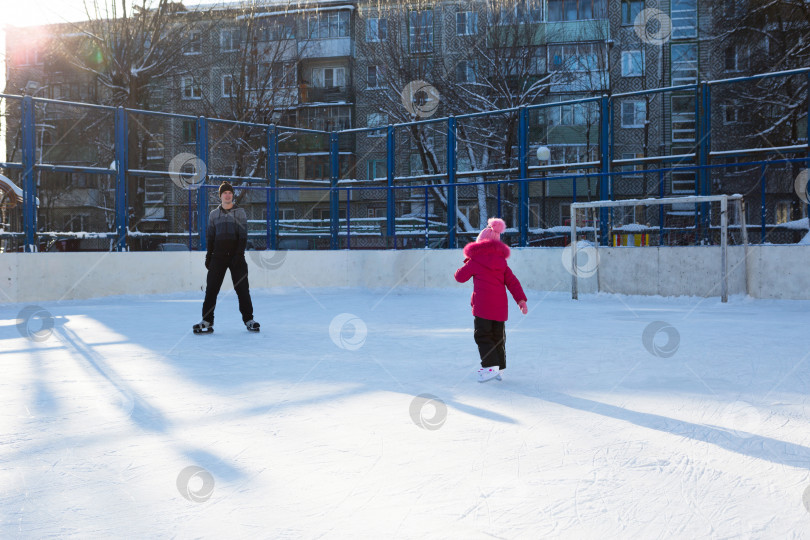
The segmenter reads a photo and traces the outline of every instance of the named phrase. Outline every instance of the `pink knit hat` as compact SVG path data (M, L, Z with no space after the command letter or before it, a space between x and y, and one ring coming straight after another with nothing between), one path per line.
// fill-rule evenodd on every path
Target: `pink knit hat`
M505 222L499 218L490 218L488 221L488 226L481 231L476 240L478 242L485 240L500 240L500 235L506 228Z

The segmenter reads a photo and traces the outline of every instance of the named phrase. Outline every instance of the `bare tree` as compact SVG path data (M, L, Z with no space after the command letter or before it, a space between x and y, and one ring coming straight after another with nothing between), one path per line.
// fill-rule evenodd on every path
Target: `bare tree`
M749 73L759 73L805 67L810 63L810 5L802 0L773 0L766 2L751 0L725 0L714 6L714 38L717 50L722 56L724 70L734 76ZM799 144L802 139L806 139L807 106L804 97L807 93L808 79L805 75L792 77L775 77L752 83L727 86L723 96L725 103L735 106L744 118L735 119L747 125L746 133L734 133L746 138L750 146L757 146L764 140L771 146Z
M443 116L482 112L537 103L548 90L548 78L543 76L538 61L546 53L532 44L533 22L539 22L539 12L530 9L533 3L519 0L467 1L450 6L440 2L421 0L406 6L378 1L369 3L365 15L375 19L374 25L363 25L364 32L380 31L385 21L385 39L370 39L362 35L357 40L359 56L371 65L385 66L377 75L379 90L375 92L375 106L394 122L405 123L420 120L419 107L408 107L403 104L402 92L412 81L425 81L434 87L441 99L437 113ZM470 171L484 171L496 166L511 167L517 134L518 111L513 111L501 116L487 116L457 124L458 154ZM408 126L409 133L419 156L423 175L443 174L447 148L436 148L435 137L444 131L430 124ZM465 232L477 230L487 222L486 186L480 185L477 190L479 220L474 225L458 208L456 216ZM443 208L447 209L447 192L442 180L430 179L432 197ZM472 179L483 183L485 175L474 175Z

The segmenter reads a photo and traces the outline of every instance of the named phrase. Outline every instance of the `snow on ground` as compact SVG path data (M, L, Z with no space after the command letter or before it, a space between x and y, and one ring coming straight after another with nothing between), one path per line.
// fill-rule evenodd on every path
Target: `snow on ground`
M435 538L810 538L810 341L810 302L755 300L734 296L727 305L716 299L587 295L573 302L567 294L529 291L529 316L509 309L506 380L476 383L477 354L468 304L470 286L444 290L289 289L252 291L261 334L248 334L242 326L233 292L220 297L214 335L193 336L189 327L200 318L201 292L41 304L39 315L19 304L0 307L0 537Z

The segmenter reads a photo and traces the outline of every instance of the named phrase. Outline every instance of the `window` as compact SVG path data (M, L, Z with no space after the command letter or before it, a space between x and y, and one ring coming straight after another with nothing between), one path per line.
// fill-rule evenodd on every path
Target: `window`
M325 88L344 87L346 83L345 78L345 68L341 67L325 67L323 68L313 68L312 73L312 86L320 88Z
M271 75L273 83L276 87L289 88L296 86L297 72L295 65L291 63L274 63L271 68Z
M643 55L642 51L636 50L630 51L623 51L621 59L622 72L622 76L627 77L637 77L643 75Z
M409 36L410 52L415 53L429 52L433 51L433 10L425 10L423 11L411 11L409 15Z
M474 62L470 61L461 61L456 66L456 78L457 82L462 83L473 83L476 81L475 74Z
M370 180L387 178L387 165L385 160L376 159L368 160L368 179Z
M309 37L312 39L321 39L349 37L349 31L350 11L329 11L313 15L309 17L308 22Z
M183 120L182 129L182 139L183 143L190 144L196 142L196 122L193 120Z
M475 35L477 32L477 12L466 11L468 12L458 12L456 15L456 35Z
M372 113L368 115L368 119L367 126L372 127L385 126L388 122L387 115L380 113ZM386 136L386 129L381 129L368 132L368 137L379 137Z
M672 70L671 77L673 86L697 83L698 75L698 53L697 44L693 43L671 45Z
M607 13L606 6L606 0L548 0L549 17L548 21L572 21L577 20L600 19L605 18Z
M578 44L549 45L548 49L549 53L549 71L592 71L603 69L606 64L604 57L605 53L604 44L594 43L576 43Z
M533 52L529 62L529 75L538 75L542 74L546 72L546 54L543 49L538 47Z
M776 203L776 224L783 224L792 221L792 203L789 201L780 201Z
M312 211L313 218L322 220L326 221L331 219L331 214L329 208L319 208ZM345 209L339 209L338 214L338 220L346 220Z
M36 65L42 63L39 57L38 51L36 47L32 46L28 46L21 49L19 56L19 61L20 65Z
M260 30L257 33L262 41L277 41L282 40L295 39L295 32L296 22L293 16L281 16L279 17L267 18L262 21Z
M387 19L381 18L368 18L366 24L366 42L383 42L388 39L387 24Z
M195 81L192 76L185 76L181 78L182 98L187 100L190 99L201 99L201 87L198 81Z
M367 87L371 89L372 88L381 88L384 72L384 66L371 65L367 67Z
M222 76L222 97L233 97L235 90L233 84L233 75L227 74Z
M723 122L725 125L729 125L738 123L740 119L740 108L735 105L722 105L723 115Z
M295 213L294 208L279 208L278 211L279 220L291 220L295 219Z
M672 122L671 127L672 131L671 134L673 142L694 142L696 138L695 105L695 100L694 96L688 95L672 95L671 100L672 113L671 118Z
M631 100L621 102L621 126L625 128L635 128L644 127L646 115L646 103L642 100Z
M589 151L587 145L571 144L550 145L551 157L549 165L575 163L580 163L592 161L596 161L596 154L597 148L593 145Z
M240 31L237 29L225 29L220 32L220 47L222 52L236 51L239 47L240 41Z
M350 107L344 106L327 106L323 107L306 107L300 111L300 124L306 128L330 132L334 130L342 130L351 128L351 111Z
M550 125L586 125L590 122L592 126L597 120L596 108L590 103L567 103L550 109L548 114ZM559 100L564 101L575 99L575 96L562 96ZM590 117L587 115L590 111Z
M696 194L697 190L696 183L696 172L693 170L685 171L673 171L671 174L671 190L672 194ZM672 155L686 154L694 151L694 147L672 147ZM690 165L691 161L673 163L674 166L683 165ZM690 204L691 212L693 212L694 206ZM688 161L692 158L686 158Z
M163 132L157 132L152 134L147 143L146 160L155 160L163 158L164 143L163 142Z
M747 57L739 47L735 46L731 46L724 49L724 66L726 71L740 71L744 69L747 62Z
M671 0L671 11L670 15L672 23L672 39L694 38L697 37L697 0Z
M385 218L386 210L385 208L367 208L367 216L370 218Z
M64 231L77 232L85 231L88 227L89 223L89 215L85 214L75 214L77 215L68 216L64 218L64 224L63 229Z
M643 170L643 165L640 163L636 163L634 164L622 165L620 170L626 172ZM620 158L624 160L629 159L636 159L645 157L643 153L622 153ZM628 178L631 179L636 179L641 178L641 175L629 175Z
M88 188L88 178L86 174L82 173L72 173L73 182L72 183L73 186L79 188Z
M278 155L277 168L278 178L290 179L294 179L298 178L298 157L295 155Z
M541 0L513 0L508 7L499 7L496 17L496 24L520 24L542 22L542 4Z
M200 54L202 46L201 33L198 31L193 31L189 33L188 41L185 46L184 54L189 55L196 54Z
M644 0L622 0L621 4L622 20L622 25L634 25L636 18L643 9L644 7Z

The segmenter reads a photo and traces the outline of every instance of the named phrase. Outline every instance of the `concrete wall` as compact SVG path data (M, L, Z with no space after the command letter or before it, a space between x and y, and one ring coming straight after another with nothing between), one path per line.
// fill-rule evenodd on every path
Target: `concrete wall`
M5 253L0 255L0 302L28 302L91 298L113 295L130 295L204 290L206 271L203 264L204 252L131 252L127 253ZM250 287L357 287L380 288L405 287L470 287L455 283L453 274L463 261L461 250L439 250L363 251L305 251L247 252ZM586 294L598 291L625 294L719 296L720 251L718 247L665 247L661 248L599 248L598 253L598 272L594 276L579 279L579 293ZM758 298L810 299L810 246L750 246L748 257L748 295ZM563 265L564 250L560 248L513 249L509 264L526 289L571 291L571 276ZM729 247L729 294L744 294L746 290L745 256L743 247ZM227 276L223 289L233 288Z

